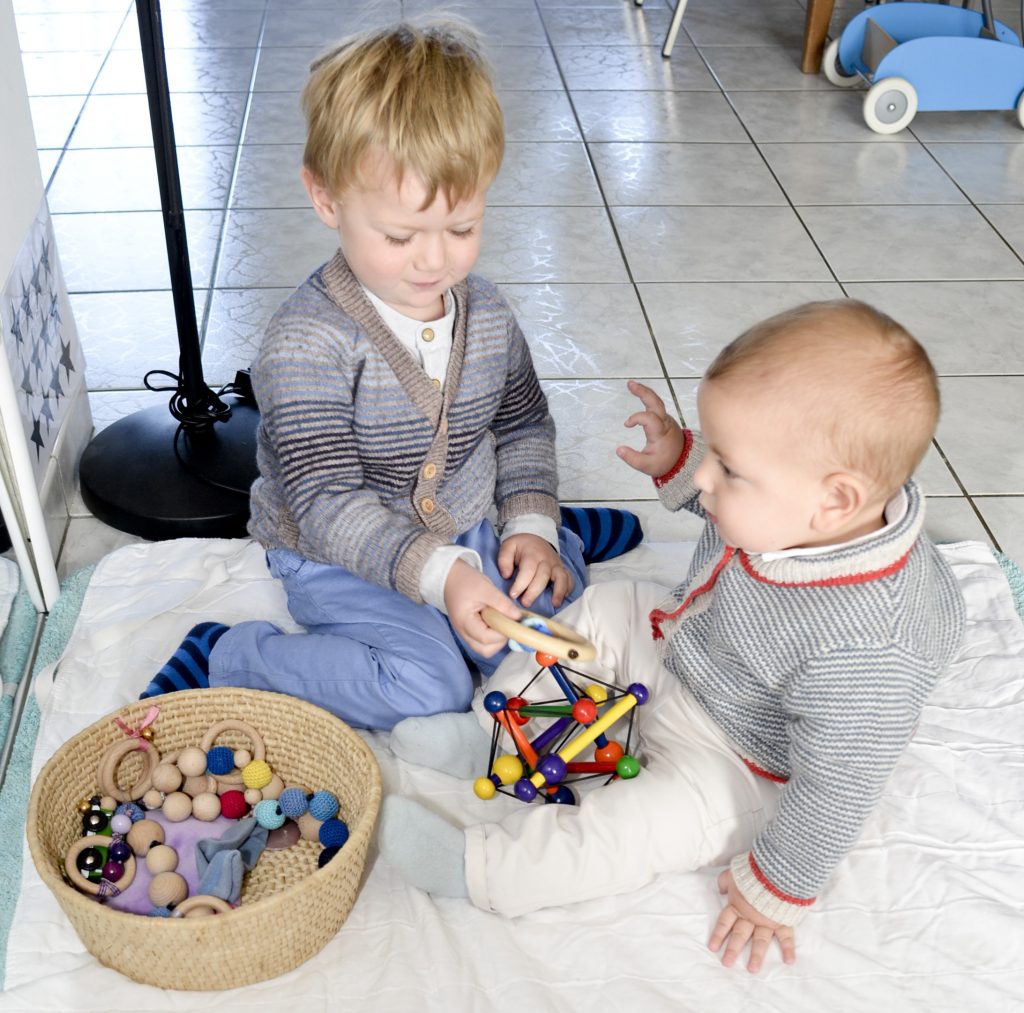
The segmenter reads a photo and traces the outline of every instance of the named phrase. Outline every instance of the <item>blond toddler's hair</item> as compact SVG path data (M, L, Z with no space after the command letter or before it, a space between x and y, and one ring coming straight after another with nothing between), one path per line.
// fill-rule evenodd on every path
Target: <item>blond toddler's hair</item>
M883 495L891 495L911 476L925 455L939 419L940 399L937 376L925 349L904 327L868 304L852 299L806 303L754 325L721 351L705 374L705 381L752 384L778 402L781 417L789 417L795 424L795 449L806 448L820 457L823 465L860 473Z
M364 188L368 157L380 153L389 159L399 184L407 171L417 174L426 189L426 209L441 191L451 207L488 187L498 172L504 152L504 121L476 35L469 27L453 20L416 25L407 23L345 39L314 62L300 100L308 126L303 165L337 197L350 187Z

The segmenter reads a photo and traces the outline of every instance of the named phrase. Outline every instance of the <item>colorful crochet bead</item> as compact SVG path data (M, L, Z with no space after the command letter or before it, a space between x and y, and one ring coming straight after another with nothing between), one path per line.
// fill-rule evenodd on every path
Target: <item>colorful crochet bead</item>
M278 801L285 816L292 819L297 819L309 809L309 801L306 793L302 788L292 787L284 790L279 797Z
M133 802L119 804L114 813L118 815L127 815L134 824L145 817L145 812L140 806Z
M246 787L252 789L260 789L269 784L273 776L272 770L269 764L262 760L253 760L242 769L242 780Z
M259 825L269 830L277 829L285 823L285 816L277 800L268 799L257 804L254 811L254 815Z
M234 751L226 746L215 746L207 752L207 771L216 776L221 776L230 773L234 768Z
M330 792L323 790L316 792L309 800L308 807L309 811L317 820L326 821L336 816L339 808L338 799Z
M221 815L230 819L239 819L245 815L249 808L248 804L245 800L243 792L236 790L229 790L220 796L221 808Z
M349 830L346 823L339 819L333 818L325 821L321 826L319 832L320 843L326 848L339 847L345 844L349 836Z

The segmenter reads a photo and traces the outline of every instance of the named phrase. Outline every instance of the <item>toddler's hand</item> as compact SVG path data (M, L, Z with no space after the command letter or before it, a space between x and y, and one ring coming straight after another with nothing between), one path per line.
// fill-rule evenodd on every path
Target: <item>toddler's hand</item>
M727 902L720 914L708 944L710 950L717 953L727 937L729 941L722 957L722 964L728 968L734 964L747 943L751 940L751 950L746 969L751 973L757 973L761 968L769 945L773 937L778 939L781 949L784 963L791 964L796 960L794 931L791 927L783 926L764 917L744 899L736 886L730 870L725 869L717 879L720 893L727 896Z
M683 431L678 422L667 413L663 401L652 389L636 381L628 381L628 389L643 402L644 409L629 416L623 424L629 428L642 426L647 441L643 451L637 451L627 446L617 448L617 455L633 468L654 478L667 474L677 463L685 445Z
M550 582L552 586L552 604L557 610L573 587L573 578L564 565L557 550L544 539L536 535L525 533L511 536L502 542L497 559L498 570L504 578L508 579L515 573L515 579L509 590L510 597L519 600L524 607L529 607L543 592Z
M491 657L501 649L507 641L505 637L487 625L480 614L483 608L490 606L512 619L518 620L522 614L521 610L484 575L459 558L451 567L444 588L444 597L448 616L455 630L473 650L485 657Z

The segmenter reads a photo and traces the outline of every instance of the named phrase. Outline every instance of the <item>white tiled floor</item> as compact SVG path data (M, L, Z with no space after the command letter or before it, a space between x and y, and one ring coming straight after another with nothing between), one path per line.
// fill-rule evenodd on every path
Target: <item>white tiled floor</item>
M623 378L643 377L692 419L696 380L718 348L752 321L798 301L846 294L874 302L910 327L927 345L941 374L946 408L935 447L920 470L930 498L930 531L939 538L984 538L1024 561L1024 339L1024 134L1011 113L924 113L895 138L873 135L861 120L861 95L798 72L804 13L800 0L691 0L671 61L659 56L672 5L657 0L479 0L454 5L485 32L508 127L509 153L492 191L480 271L502 285L520 315L557 418L563 499L624 502L639 510L653 538L689 537L693 527L656 509L650 484L613 457L630 404ZM309 61L331 38L400 13L397 0L163 0L163 23L207 381L217 387L250 361L266 319L287 292L333 251L332 235L315 220L297 180L303 130L297 97ZM177 356L134 8L125 0L14 0L44 175L88 369L93 411L99 427L164 397L140 389L150 368L173 368ZM60 563L64 573L133 538L106 528L82 512L72 523ZM996 0L997 14L1016 26L1018 0ZM840 0L835 27L863 9L856 0ZM428 10L433 4L407 0L406 15Z

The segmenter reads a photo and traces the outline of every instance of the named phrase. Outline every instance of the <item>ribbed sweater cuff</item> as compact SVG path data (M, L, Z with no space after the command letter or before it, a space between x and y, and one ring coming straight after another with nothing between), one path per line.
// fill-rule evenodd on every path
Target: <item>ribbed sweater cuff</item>
M561 525L561 517L558 502L555 498L541 493L523 493L510 496L499 505L499 529L503 529L506 524L513 518L527 514L539 514L553 519L557 525Z
M730 869L737 887L745 900L766 918L785 926L796 926L804 919L814 899L803 902L795 902L786 898L758 876L750 853L744 853L735 857L730 864Z
M672 511L677 511L693 498L695 491L693 476L704 455L705 447L700 434L687 428L684 432L684 445L677 462L668 472L653 479L660 500L663 506Z
M395 584L397 590L413 601L420 604L424 602L420 589L420 583L422 572L429 558L438 547L450 544L448 540L429 532L424 532L415 538L404 551L398 563Z

